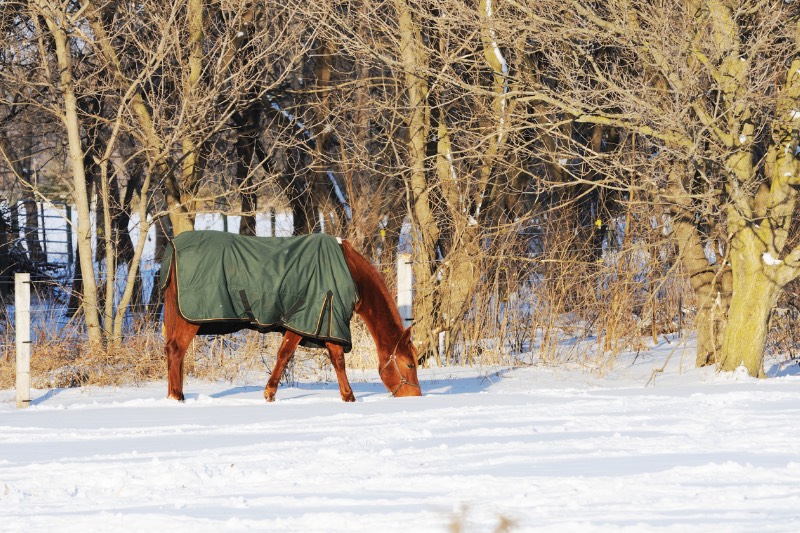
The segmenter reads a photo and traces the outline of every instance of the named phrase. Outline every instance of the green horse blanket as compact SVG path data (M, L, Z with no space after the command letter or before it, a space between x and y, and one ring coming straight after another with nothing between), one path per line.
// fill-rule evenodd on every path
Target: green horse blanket
M303 345L323 346L325 341L332 341L343 345L348 353L352 347L350 324L357 297L356 290L340 244L335 238L322 234L286 238L241 236L219 231L193 231L180 234L167 247L162 263L160 282L162 288L167 285L171 262L175 263L179 312L186 320L200 325L199 334L221 334L246 329L265 331L292 331L304 336Z

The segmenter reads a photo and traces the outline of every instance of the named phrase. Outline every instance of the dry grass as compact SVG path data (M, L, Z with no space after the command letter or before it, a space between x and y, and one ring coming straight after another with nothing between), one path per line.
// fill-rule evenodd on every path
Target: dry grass
M102 386L140 384L145 382L166 380L166 369L160 323L144 322L118 346L99 351L91 351L80 333L62 331L58 339L38 331L32 346L31 361L32 387L37 388L63 388L90 385ZM276 353L282 338L278 333L263 334L251 331L243 331L232 335L196 337L190 346L185 361L185 369L188 376L204 380L233 382L248 377L263 375L265 382L274 367ZM312 379L336 380L325 350L307 349L300 347L284 375L284 382ZM347 358L348 369L377 370L377 357L374 345L363 322L356 318L352 324L354 346ZM0 334L0 389L14 388L14 338L10 328L4 328Z
M469 507L464 506L457 512L452 514L447 530L451 533L464 533L478 529L470 523L469 514ZM497 515L497 523L491 531L494 533L510 533L516 529L518 525L517 521L508 517L501 515Z
M88 385L111 385L136 384L156 379L164 375L165 366L162 355L162 342L159 335L143 328L134 335L130 335L119 347L93 352L81 338L70 335L57 338L49 338L42 335L31 345L31 380L33 388L61 388ZM0 366L0 388L14 387L13 358L13 347L11 353L4 353Z

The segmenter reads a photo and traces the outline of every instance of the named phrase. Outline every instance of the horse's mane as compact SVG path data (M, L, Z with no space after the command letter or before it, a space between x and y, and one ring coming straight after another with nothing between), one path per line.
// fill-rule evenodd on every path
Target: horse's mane
M374 314L374 318L388 314L392 324L403 331L403 324L397 306L386 285L381 274L368 260L356 251L348 241L343 241L342 245L344 256L349 268L358 292L359 302L356 307L356 312L367 321L367 317Z

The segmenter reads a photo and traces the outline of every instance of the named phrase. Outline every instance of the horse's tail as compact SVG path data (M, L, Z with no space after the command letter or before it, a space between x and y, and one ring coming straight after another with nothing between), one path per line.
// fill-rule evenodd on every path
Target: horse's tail
M164 291L169 280L174 274L174 245L171 239L165 247L161 263L161 268L159 276L161 280L159 284L162 291Z

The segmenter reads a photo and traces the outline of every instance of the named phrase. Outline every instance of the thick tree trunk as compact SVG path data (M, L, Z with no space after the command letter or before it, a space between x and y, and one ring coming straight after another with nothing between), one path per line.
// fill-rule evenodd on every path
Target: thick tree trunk
M723 352L722 344L724 333L727 327L728 311L731 297L730 288L731 273L728 269L719 276L712 272L707 272L691 276L691 283L695 290L697 309L695 317L695 326L697 334L696 367L702 367L716 364L720 359Z
M83 285L83 278L81 264L81 250L79 246L76 251L75 259L75 263L70 291L70 296L67 305L65 316L70 318L78 314L81 309L83 298L83 294L84 290Z
M745 366L751 376L764 377L763 360L767 336L769 329L769 316L776 304L782 288L778 281L777 269L783 263L765 251L763 242L751 229L745 228L736 233L731 242L730 260L733 273L733 291L724 338L722 356L719 365L721 370L731 371L740 366Z
M78 112L78 105L72 78L72 65L66 29L67 25L66 20L60 20L63 14L51 12L50 6L43 2L41 12L54 39L56 47L56 53L60 74L59 88L64 104L64 123L67 133L70 165L73 176L74 196L78 214L78 226L77 237L81 267L83 274L83 300L84 318L87 328L90 345L95 347L102 344L102 333L99 317L97 286L94 274L91 244L91 234L90 211L83 160L82 145Z
M404 88L408 99L408 110L406 119L408 160L408 181L412 202L411 209L416 231L415 258L413 267L416 287L414 301L415 340L431 347L436 345L436 337L433 333L438 311L436 269L437 258L436 249L441 230L432 208L431 187L428 181L426 162L426 151L430 128L430 106L428 100L429 86L424 73L427 62L419 26L414 19L408 0L395 0L400 36L400 55L402 63Z
M288 162L287 171L281 175L281 183L286 191L291 205L293 218L293 235L301 235L312 233L318 226L316 203L314 197L311 184L309 183L310 173L306 171L307 154L303 148L290 148L288 154Z
M736 269L734 276L734 287L724 337L721 360L718 367L722 370L731 371L740 366L745 366L751 376L764 377L763 359L767 336L769 329L769 319L771 311L775 307L780 291L773 281L761 270L750 271Z
M315 204L311 189L306 179L305 165L306 159L303 149L289 146L286 150L286 167L278 177L278 182L285 192L291 207L293 218L293 235L301 235L311 233L315 226ZM271 166L272 158L257 138L255 144L255 155L260 165L266 168ZM275 228L271 228L274 236ZM274 168L267 171L274 172Z
M40 223L39 222L39 211L38 206L34 198L28 193L29 197L22 202L25 212L25 220L26 220L24 233L30 261L35 264L39 264L47 260L46 259L39 236Z
M254 189L253 172L257 165L253 160L258 132L257 128L260 121L260 104L256 103L239 114L233 115L237 128L236 151L237 155L236 170L236 178L241 200L241 219L239 231L241 235L256 236L256 213L258 197Z
M168 189L170 209L170 214L174 235L193 230L195 221L195 206L194 198L202 176L205 159L205 150L194 128L189 128L182 132L181 144L182 148L181 175L181 182L176 191ZM185 79L183 90L184 105L190 105L195 99L199 99L201 88L200 84L203 65L203 44L205 36L205 16L203 0L188 0L186 7L187 24L189 36L188 49L188 62L189 72Z
M487 136L483 160L479 173L479 182L471 208L471 215L477 219L480 215L486 199L492 196L497 172L496 166L501 156L501 148L505 141L507 124L506 116L508 106L507 87L508 65L499 45L494 27L494 8L491 0L479 0L478 11L481 18L481 38L483 45L483 56L493 72L493 81L491 89L494 94L492 106L492 115L485 120Z
M716 364L721 359L723 337L732 288L732 276L731 269L718 263L711 264L705 252L706 240L696 220L696 210L692 203L692 197L690 193L693 176L693 170L681 164L677 164L670 170L669 179L670 185L666 193L663 203L671 209L673 232L678 248L680 260L685 270L695 297L696 308L695 323L698 338L696 356L696 366L701 367Z
M675 222L675 232L682 263L686 271L695 296L696 304L695 326L697 334L696 366L701 367L716 364L721 357L723 335L726 328L728 307L730 303L732 288L731 284L732 274L730 269L710 265L703 250L703 244L694 225L676 218Z

